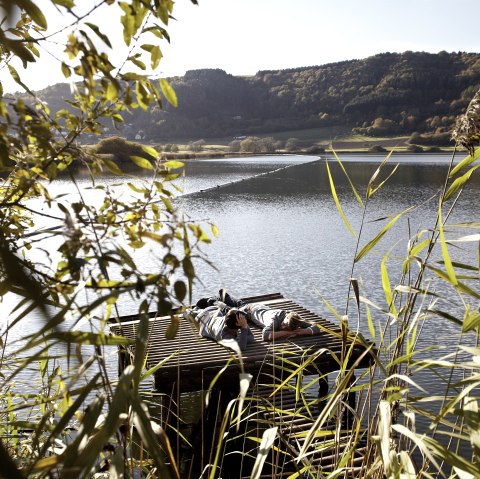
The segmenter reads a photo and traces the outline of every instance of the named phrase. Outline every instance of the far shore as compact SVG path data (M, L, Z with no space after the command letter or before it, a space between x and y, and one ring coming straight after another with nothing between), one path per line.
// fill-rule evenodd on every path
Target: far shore
M314 156L323 157L333 155L335 153L343 155L352 155L356 154L369 155L377 155L387 154L392 150L388 149L376 151L353 149L337 150L327 150L322 153L307 153L303 151L292 151L286 152L282 151L271 153L234 152L221 152L217 150L197 152L162 152L162 156L168 160L195 160L225 158L223 159L243 157L267 156L284 155ZM451 155L454 149L443 149L431 151L426 150L419 152L397 149L393 148L395 155L427 155L436 154Z

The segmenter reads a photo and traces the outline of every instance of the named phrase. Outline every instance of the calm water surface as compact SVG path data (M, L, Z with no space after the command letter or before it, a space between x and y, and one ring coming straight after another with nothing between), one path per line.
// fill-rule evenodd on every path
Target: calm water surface
M216 293L220 287L225 287L239 297L274 292L279 292L323 316L332 319L332 315L321 301L321 295L341 314L345 314L349 284L357 239L350 234L342 221L332 198L325 161L313 157L270 156L266 157L186 161L185 175L178 182L184 193L176 201L183 212L193 219L205 224L211 220L219 229L221 235L203 248L215 269L200 261L196 265L198 279L194 286L194 299ZM381 240L375 251L359 262L352 275L362 282L362 294L385 308L380 278L380 263L383 255L395 245L388 263L391 282L397 281L400 276L399 261L404 253L408 239L419 231L434 226L438 200L433 199L443 184L450 156L446 155L394 155L385 169L389 171L398 162L400 166L388 186L368 201L360 247L376 236L391 216L401 212L414 205L420 205L397 222L393 230ZM363 197L370 177L384 157L372 155L350 155L341 158L349 175ZM330 164L343 211L356 231L360 228L363 211L356 200L342 171L333 159ZM478 221L479 175L463 194L449 223ZM436 319L436 324L425 327L425 342L448 346L455 328L447 320ZM453 259L474 263L478 244L452 249ZM116 178L103 178L102 182L118 190L120 196L128 189ZM153 252L142 252L137 261L151 269ZM121 315L136 312L138 305L132 302L120 304ZM53 187L57 191L71 191L71 184L59 180ZM352 327L356 326L356 312L351 304L349 314ZM365 333L369 333L363 313L358 327ZM84 195L95 195L93 191L85 190ZM379 314L374 320L383 321L384 317ZM88 186L87 179L81 185ZM429 384L435 388L435 380Z
M329 314L319 298L319 292L344 314L348 284L357 240L349 233L336 208L330 191L325 162L318 161L299 164L261 176L194 194L187 195L179 200L182 209L194 219L209 219L220 228L220 237L204 249L219 271L198 263L198 271L201 281L196 284L196 296L214 293L221 285L241 296L278 291L321 314ZM423 156L403 156L391 160L401 162L397 171L386 187L367 203L365 225L360 241L360 247L373 238L389 220L383 220L416 205L420 206L397 222L393 231L378 244L378 252L365 257L355 269L354 276L364 281L367 297L382 298L378 291L381 256L394 244L399 242L394 253L404 254L407 239L417 231L434 226L438 200L432 198L443 185L449 157L440 155L427 158ZM356 200L343 174L335 164L330 162L338 195L344 212L355 230L359 230L363 211ZM369 179L383 156L356 157L344 157L346 171L363 197ZM465 192L450 222L476 221L477 211L478 177L474 185ZM208 162L210 174L201 177L207 186L213 183L231 167L227 160ZM392 269L391 280L395 281L398 277ZM197 168L202 166L189 164L186 169ZM458 251L459 257L470 253L466 252ZM198 183L200 189L206 188Z

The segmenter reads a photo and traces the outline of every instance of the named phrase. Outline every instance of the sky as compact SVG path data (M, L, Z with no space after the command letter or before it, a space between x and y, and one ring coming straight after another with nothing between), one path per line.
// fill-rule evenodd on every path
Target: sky
M160 43L164 57L156 74L163 77L182 75L188 70L203 68L220 68L233 75L253 75L260 70L271 70L320 65L344 60L359 59L384 52L423 51L435 53L444 50L449 52L456 51L480 52L480 45L473 25L480 12L480 0L198 0L199 5L194 5L188 0L176 0L173 14L176 20L170 21L167 29L171 38L171 45L164 41ZM23 80L36 90L65 80L53 56L42 51L42 58L38 65L28 67L25 72L20 64L16 66ZM118 59L125 52L120 48L121 38L113 29L115 22L108 8L105 13L99 12L93 19L114 42L114 51L108 54ZM8 72L0 66L0 78L6 91L15 91L19 88L9 79ZM52 29L62 25L66 18L47 10L47 19ZM84 8L100 0L76 0ZM52 44L52 53L59 56L59 47ZM36 0L39 6L45 5L47 0Z

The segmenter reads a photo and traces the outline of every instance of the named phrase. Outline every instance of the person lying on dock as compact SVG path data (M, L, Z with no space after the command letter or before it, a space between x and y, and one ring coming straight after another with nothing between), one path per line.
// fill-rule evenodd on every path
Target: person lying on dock
M199 326L199 332L201 336L212 339L218 342L226 340L235 340L242 351L246 349L247 345L254 341L254 336L248 325L246 313L235 308L232 308L225 312L221 305L217 304L203 309L195 313L187 312L185 316L189 319L193 319Z
M261 338L265 341L271 341L296 337L301 336L319 335L321 331L319 327L302 319L298 313L285 311L280 309L272 309L263 304L256 304L252 305L248 304L241 309L247 313L247 319L263 329Z

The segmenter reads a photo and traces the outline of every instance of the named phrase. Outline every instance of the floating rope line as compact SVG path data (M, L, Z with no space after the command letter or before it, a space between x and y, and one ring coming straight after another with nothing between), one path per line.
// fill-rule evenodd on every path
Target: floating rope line
M172 201L179 199L210 192L246 181L268 176L297 166L316 163L323 160L321 156L317 159L303 163L287 165L287 166L261 173L223 184L207 188L192 192L179 195L172 198ZM54 226L24 234L23 237L26 238L37 235L56 232L66 226L63 223L62 225ZM162 203L161 199L150 203L154 204ZM118 215L126 211L126 210L118 211ZM91 221L84 221L87 223L91 223Z
M246 181L248 181L267 176L286 170L290 168L308 164L315 163L323 159L320 156L318 159L298 164L292 164L279 168L251 176L245 177L237 180L207 188L196 191L183 194L176 197L174 199L187 197L200 194L206 193L237 184Z

